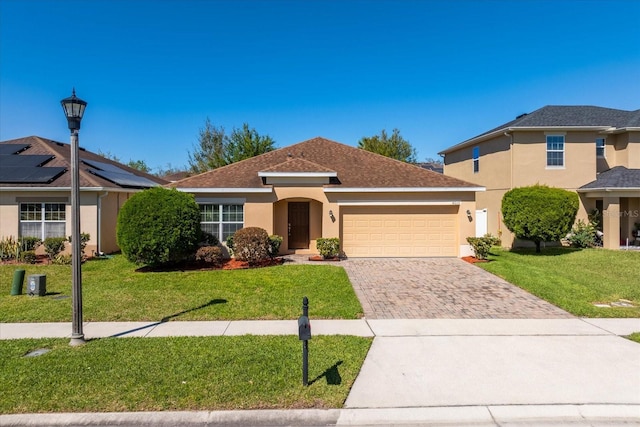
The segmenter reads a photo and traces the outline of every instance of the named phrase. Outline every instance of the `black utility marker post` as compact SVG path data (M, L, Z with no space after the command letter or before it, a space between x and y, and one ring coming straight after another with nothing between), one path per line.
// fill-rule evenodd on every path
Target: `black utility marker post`
M299 318L298 322L299 330L299 339L303 341L302 363L303 385L308 387L308 340L311 339L311 329L310 322L308 316L308 298L305 296L303 299L303 315Z

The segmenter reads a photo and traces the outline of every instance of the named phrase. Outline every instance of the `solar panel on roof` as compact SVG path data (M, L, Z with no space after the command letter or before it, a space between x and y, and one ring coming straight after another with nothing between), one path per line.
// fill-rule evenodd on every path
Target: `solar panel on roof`
M5 167L3 166L0 170L0 182L5 183L18 183L22 184L41 183L49 183L66 171L66 168L62 167L17 167L13 166Z
M120 168L117 166L107 163L92 160L82 159L82 162L88 165L93 167L98 170L116 173L127 174L133 175L132 173Z
M3 155L9 155L18 153L25 150L27 148L31 146L28 144L0 144L0 154Z
M126 172L116 172L101 170L91 168L87 170L93 174L119 185L127 187L140 187L145 188L159 186L157 183L149 179Z
M50 155L21 155L9 154L11 155L0 154L0 164L3 168L6 167L33 167L42 166L50 160L56 156Z

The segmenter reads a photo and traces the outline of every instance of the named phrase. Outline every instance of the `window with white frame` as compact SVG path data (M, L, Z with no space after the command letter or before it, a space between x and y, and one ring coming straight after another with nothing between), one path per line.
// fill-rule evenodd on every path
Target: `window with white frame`
M604 158L605 156L605 138L597 138L596 141L596 156L599 158Z
M477 146L473 148L473 171L474 173L478 173L479 171L479 155L480 155L478 146Z
M564 135L547 135L546 138L547 167L564 167L564 149L565 139Z
M36 237L43 240L49 237L66 237L66 205L63 203L20 203L20 214L19 233L21 237Z
M222 242L244 226L244 222L243 205L235 204L220 204L200 203L201 223L201 227L202 231L214 235Z

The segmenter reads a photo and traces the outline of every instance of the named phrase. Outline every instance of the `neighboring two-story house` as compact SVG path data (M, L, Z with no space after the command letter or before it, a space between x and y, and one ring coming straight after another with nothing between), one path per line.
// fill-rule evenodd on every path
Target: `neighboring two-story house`
M487 190L476 195L476 236L488 232L501 235L504 246L512 246L515 240L502 221L501 212L502 197L508 190L518 187L540 184L577 191L580 201L578 219L587 220L590 213L599 215L600 227L604 233L603 247L618 248L629 239L633 243L635 223L640 223L640 110L627 111L591 106L546 106L456 145L441 152L444 157L445 175L482 185Z

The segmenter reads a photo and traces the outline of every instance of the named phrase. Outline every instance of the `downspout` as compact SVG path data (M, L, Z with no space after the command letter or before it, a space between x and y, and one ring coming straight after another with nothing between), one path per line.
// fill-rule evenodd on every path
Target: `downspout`
M110 193L107 191L105 191L104 194L98 196L97 205L97 256L102 256L101 245L101 229L102 225L101 220L102 214L101 216L102 206L102 199Z

